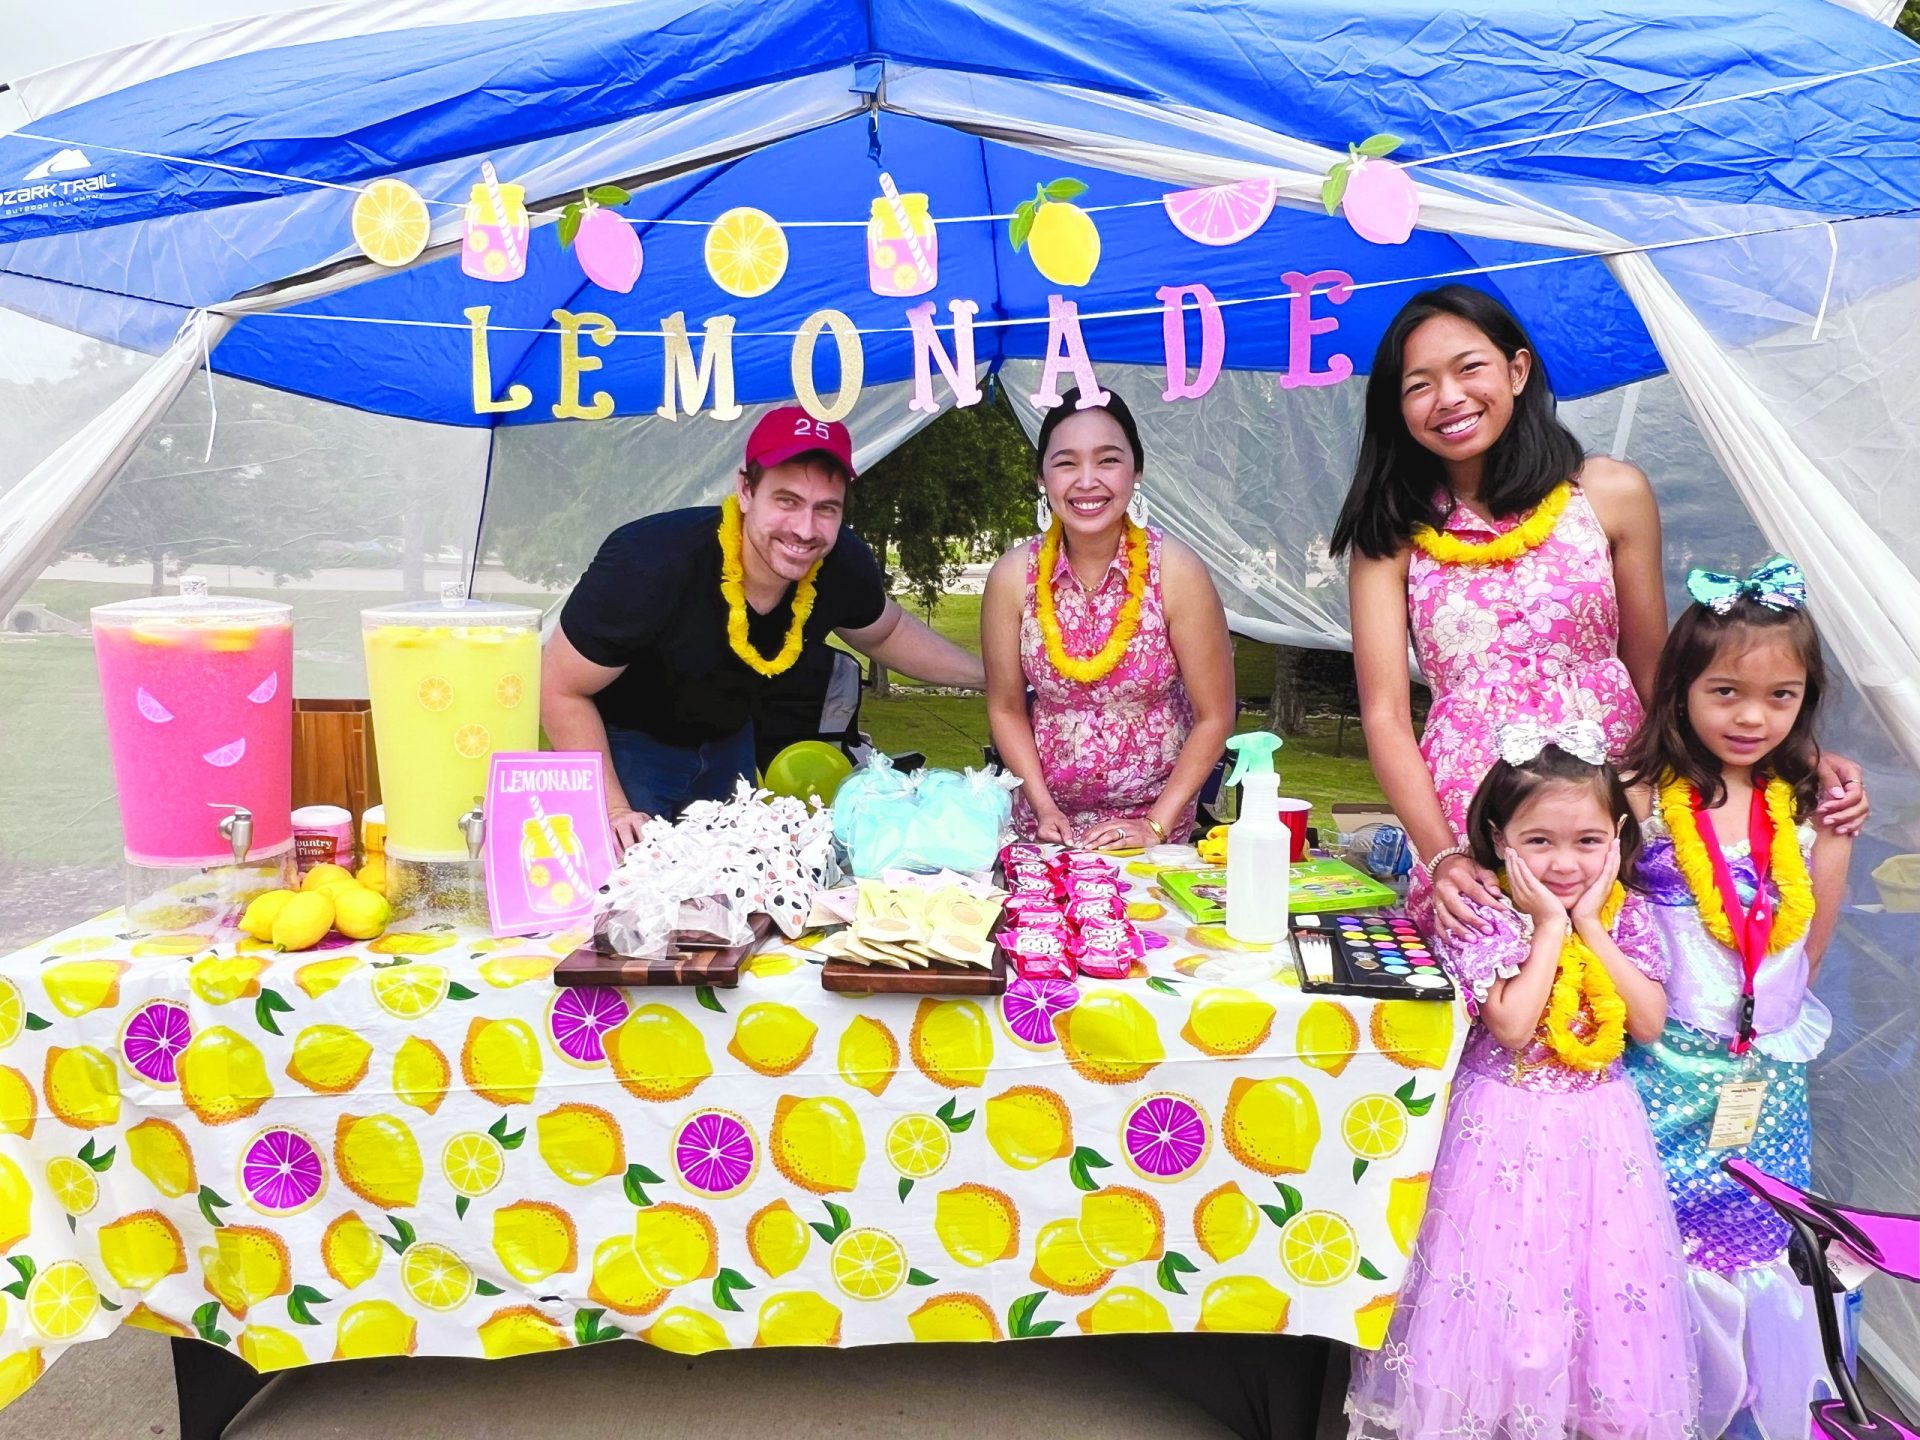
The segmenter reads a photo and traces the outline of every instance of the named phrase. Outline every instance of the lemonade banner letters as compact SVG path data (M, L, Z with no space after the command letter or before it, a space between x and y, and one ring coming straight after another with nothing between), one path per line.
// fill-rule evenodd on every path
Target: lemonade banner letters
M654 413L669 420L703 414L727 422L744 413L736 398L733 342L738 321L730 314L704 320L697 354L682 310L658 321L664 353L661 401ZM843 311L829 308L813 312L792 336L791 392L809 414L820 420L842 420L858 403L865 376L863 333ZM1224 366L1227 334L1224 308L1206 285L1162 285L1153 294L1163 308L1164 401L1196 400L1209 393ZM948 299L950 344L935 321L936 303L929 299L903 312L912 343L913 383L907 407L930 416L941 409L933 388L936 369L958 408L980 403L984 393L976 380L976 319L981 306L971 298ZM1353 361L1343 353L1328 355L1326 369L1314 369L1313 339L1339 329L1337 317L1312 313L1316 294L1339 306L1352 294L1352 276L1335 270L1288 272L1289 360L1281 381L1285 388L1333 385L1353 375ZM596 348L611 346L624 333L604 313L551 311L559 342L555 419L601 420L619 412L617 397L602 389L582 401L581 377L603 367L601 357L581 352L581 334ZM1104 403L1076 302L1054 292L1049 295L1044 370L1034 402L1045 409L1061 402L1056 381L1069 373L1088 404ZM525 409L534 401L530 386L516 381L496 397L488 347L490 306L467 307L474 414L503 414ZM830 398L821 395L816 377L817 350L822 336L831 334L838 360L839 384ZM1190 307L1200 319L1199 356L1190 369L1186 325Z

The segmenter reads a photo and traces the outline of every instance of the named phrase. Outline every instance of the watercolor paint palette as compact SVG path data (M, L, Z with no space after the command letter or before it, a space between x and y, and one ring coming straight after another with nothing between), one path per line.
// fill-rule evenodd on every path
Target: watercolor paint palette
M1453 1000L1455 987L1410 919L1397 913L1349 913L1293 915L1292 937L1302 989L1307 992L1356 994L1379 998Z

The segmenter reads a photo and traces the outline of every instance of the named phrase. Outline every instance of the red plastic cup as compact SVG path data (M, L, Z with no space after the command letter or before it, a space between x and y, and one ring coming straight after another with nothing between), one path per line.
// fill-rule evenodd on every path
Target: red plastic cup
M1300 863L1306 859L1308 821L1311 807L1309 802L1303 799L1281 797L1278 803L1281 821L1288 828L1291 840L1290 851L1290 863Z

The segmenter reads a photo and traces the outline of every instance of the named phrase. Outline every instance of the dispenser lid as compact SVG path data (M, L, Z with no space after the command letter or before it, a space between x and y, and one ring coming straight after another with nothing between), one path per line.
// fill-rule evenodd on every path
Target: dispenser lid
M392 626L423 627L503 627L536 628L541 624L542 611L531 607L509 603L462 599L453 602L437 601L408 602L362 610L361 616L364 627L371 629Z
M90 613L93 625L113 628L159 623L188 626L285 625L292 624L292 607L287 603L241 596L207 594L205 581L199 577L182 577L177 595L145 596L94 606Z

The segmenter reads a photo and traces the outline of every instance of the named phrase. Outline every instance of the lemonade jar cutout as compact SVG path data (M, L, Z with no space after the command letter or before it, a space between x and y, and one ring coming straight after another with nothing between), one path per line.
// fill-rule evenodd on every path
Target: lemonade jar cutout
M462 272L475 279L503 282L518 279L525 271L530 221L524 203L524 189L521 185L502 183L497 188L504 216L497 212L490 187L484 183L473 184L465 218L465 240L462 252Z
M574 831L571 816L563 814L523 821L520 856L529 906L537 913L552 915L574 915L578 910L587 867L584 845Z
M922 193L893 193L873 200L867 230L870 287L877 296L902 298L916 296L932 290L937 282L937 236L935 223L928 213L928 197ZM909 236L918 244L919 256L915 255Z

